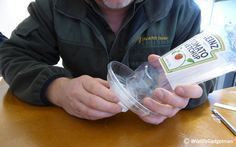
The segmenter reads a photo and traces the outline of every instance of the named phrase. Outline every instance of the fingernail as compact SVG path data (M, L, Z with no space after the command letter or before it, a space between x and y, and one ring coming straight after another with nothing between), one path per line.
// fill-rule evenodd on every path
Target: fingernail
M113 98L117 103L119 101L118 97L114 96Z
M177 91L178 95L184 95L185 91L184 93L184 88L180 86L176 88L176 93Z
M115 102L119 102L119 98L114 94L113 93L110 95L113 101Z
M156 92L156 96L160 99L162 99L164 96L164 94L162 90L161 89L157 89Z
M122 108L119 104L117 107L117 113L118 113L122 112Z
M145 98L145 102L143 102L147 104L145 105L149 105L147 106L151 107L153 103L150 101L153 101L149 98Z

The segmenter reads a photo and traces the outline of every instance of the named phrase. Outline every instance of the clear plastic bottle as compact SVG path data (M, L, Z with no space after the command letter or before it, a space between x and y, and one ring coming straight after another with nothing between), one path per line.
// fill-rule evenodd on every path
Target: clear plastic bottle
M152 112L142 105L142 99L147 96L152 98L153 90L156 88L164 88L171 91L178 85L200 83L214 78L232 71L236 71L236 25L225 25L225 27L216 28L212 27L205 31L193 37L159 58L160 65L156 68L147 62L141 64L134 72L127 66L115 61L111 62L108 66L108 81L110 84L112 89L121 100L121 104L125 110L129 109L137 114L146 115Z
M128 76L126 79L126 87L137 100L140 101L145 97L148 96L148 97L152 97L153 90L157 88L157 87L161 87L171 91L172 89L170 86L169 82L167 79L163 69L160 65L159 67L154 67L154 66L147 62L141 64L134 72L133 74Z

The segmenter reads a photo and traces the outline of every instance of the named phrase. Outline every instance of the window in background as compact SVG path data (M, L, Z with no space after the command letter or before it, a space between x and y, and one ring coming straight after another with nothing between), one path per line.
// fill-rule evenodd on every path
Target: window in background
M0 0L0 21L1 19L0 28L0 32L1 32L6 36L9 38L11 34L12 31L16 28L18 24L22 21L28 16L29 16L27 9L27 7L31 1L35 1L33 0Z
M216 0L216 2L215 2L213 11L212 16L211 24L216 25L223 25L229 22L234 23L232 24L236 24L236 0Z
M207 26L211 23L212 15L214 4L214 0L194 0L199 6L201 10L201 30L204 30L206 27Z
M214 25L222 26L225 24L230 22L231 23L236 25L236 0L217 0L214 5L214 9L213 10L211 24ZM229 73L218 78L217 77L216 89L220 89L235 86L236 84L236 76L235 72L231 72L233 73Z
M202 17L201 30L204 30L208 25L212 25L223 26L227 23L229 23L236 24L236 0L195 0L195 1L199 6L202 12ZM235 72L234 72L222 76L218 78L217 78L215 90L234 86L236 85L236 76Z

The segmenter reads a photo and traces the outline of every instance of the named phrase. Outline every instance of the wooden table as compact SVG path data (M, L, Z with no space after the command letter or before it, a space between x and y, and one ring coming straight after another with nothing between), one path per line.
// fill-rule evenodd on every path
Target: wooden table
M83 120L70 116L61 109L53 106L45 107L33 106L20 101L9 91L6 83L2 81L0 84L0 146L3 147L35 147L33 146L42 147L65 147L76 146L85 147L89 146L96 147L124 147L143 146L147 147L160 146L181 146L197 146L204 145L213 146L217 145L213 143L203 144L191 143L191 139L231 140L235 141L228 144L226 143L219 144L219 146L236 146L236 138L223 124L213 119L210 109L210 104L216 101L219 102L219 101L236 105L236 88L232 88L215 92L211 95L210 102L207 102L202 106L192 110L183 110L174 117L167 120L161 124L156 126L145 123L139 119L136 115L130 112L126 113L122 113L114 117L107 119L96 121L91 121ZM236 112L231 112L231 117L236 123Z

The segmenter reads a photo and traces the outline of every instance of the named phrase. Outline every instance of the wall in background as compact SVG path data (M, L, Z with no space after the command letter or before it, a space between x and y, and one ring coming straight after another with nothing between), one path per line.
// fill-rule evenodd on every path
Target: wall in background
M35 1L33 0L0 0L0 32L2 32L5 36L10 37L11 32L15 29L20 22L29 15L27 9L28 6L31 1Z

